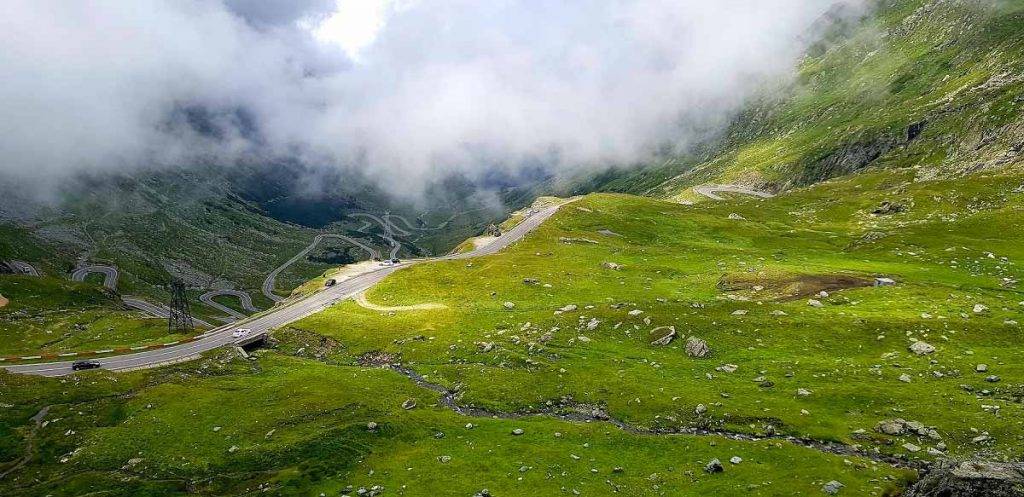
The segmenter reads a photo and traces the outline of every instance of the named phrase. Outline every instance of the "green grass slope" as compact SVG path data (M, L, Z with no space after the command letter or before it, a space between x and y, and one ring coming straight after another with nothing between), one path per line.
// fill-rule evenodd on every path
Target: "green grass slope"
M0 292L9 302L0 309L0 356L24 356L110 349L165 342L180 339L182 335L168 333L166 320L147 317L135 311L128 311L116 296L96 285L72 282L49 277L14 276L6 275L0 278Z
M672 158L609 185L617 189L644 191L657 196L686 199L688 187L708 182L733 182L758 186L777 191L851 173L866 167L915 168L932 175L952 178L976 170L996 168L1018 161L1024 142L1024 37L1024 3L1019 1L933 0L875 1L873 10L861 21L839 25L802 60L796 82L781 91L768 92L741 114L719 142L692 157Z
M819 495L825 482L840 481L847 495L897 495L914 477L908 468L942 458L1020 459L1023 438L1024 351L1019 347L1024 310L1021 280L1024 173L1010 169L975 174L970 181L916 178L913 171L864 173L765 200L743 198L689 206L624 195L591 195L565 205L552 219L505 252L476 260L437 262L401 270L369 292L368 300L382 305L447 304L445 309L381 313L346 302L274 333L277 345L246 360L226 350L195 363L124 375L95 372L60 381L0 374L3 468L25 463L0 483L3 494L220 495L336 495L347 487L383 487L386 495L471 495L486 487L495 495L603 495L616 491L630 495ZM712 351L704 359L688 356L685 345L691 335L706 341ZM922 431L882 432L879 424L900 418ZM715 457L726 465L723 474L707 474L702 467ZM30 417L49 404L47 427L35 427ZM672 325L679 336L666 345L652 344L665 330ZM893 277L896 287L870 287L875 276ZM919 340L935 350L918 356L909 347ZM901 206L894 213L873 214L884 201Z

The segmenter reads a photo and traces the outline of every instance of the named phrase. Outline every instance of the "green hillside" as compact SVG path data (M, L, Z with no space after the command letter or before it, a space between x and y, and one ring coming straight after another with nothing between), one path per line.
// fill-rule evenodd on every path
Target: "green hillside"
M89 371L55 380L0 372L0 495L514 496L558 495L717 496L956 496L920 486L950 461L1024 462L1024 161L1024 1L880 0L875 11L835 25L803 60L795 83L767 90L718 138L691 153L628 172L613 171L572 184L568 191L606 190L573 197L539 227L498 254L470 259L432 261L397 270L358 299L343 302L272 332L270 344L247 352L226 346L186 363L127 373ZM295 254L322 228L376 240L351 218L316 228L272 217L265 203L216 188L192 202L167 202L161 188L139 188L125 198L148 207L137 217L110 214L87 197L75 201L82 231L100 233L94 258L127 267L131 291L156 283L160 258L189 260L196 270L256 288L266 271ZM1 276L0 293L11 300L0 312L1 351L37 347L51 352L159 338L161 334L93 284L70 284L58 278ZM78 253L31 234L31 244L0 243L5 258L41 260L47 270L67 269ZM448 232L404 239L403 258L481 231L478 217ZM284 278L279 291L323 271L338 254L322 251ZM769 199L728 192L717 201L692 190L706 184L737 184L774 194ZM440 226L450 212L429 212L427 225ZM965 495L994 495L972 480ZM3 236L25 236L32 231L11 225ZM517 202L536 188L505 191ZM320 290L323 280L313 278L302 291ZM236 254L254 262L238 268Z
M779 191L871 168L915 169L922 177L952 177L1019 163L1024 141L1024 78L1024 1L957 0L953 1L903 0L875 2L878 10L858 21L841 24L810 50L801 63L796 81L779 90L767 90L737 118L722 138L687 156L669 157L637 172L610 175L601 182L604 188L688 200L688 187L705 183L739 183Z

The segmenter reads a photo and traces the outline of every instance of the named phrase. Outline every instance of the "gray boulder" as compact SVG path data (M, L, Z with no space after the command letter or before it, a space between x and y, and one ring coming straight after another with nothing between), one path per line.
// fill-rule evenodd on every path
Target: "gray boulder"
M685 344L685 349L688 356L696 358L703 358L709 355L710 349L706 342L696 337L690 337Z
M975 496L998 497L1024 497L1024 463L1006 463L975 461L958 462L954 461L940 461L914 485L906 492L906 497L971 497Z

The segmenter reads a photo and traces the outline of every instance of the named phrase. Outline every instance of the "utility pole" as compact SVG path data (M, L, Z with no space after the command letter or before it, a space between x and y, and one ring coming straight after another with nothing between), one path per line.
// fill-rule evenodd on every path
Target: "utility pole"
M172 297L168 319L168 331L172 333L184 333L191 334L194 330L194 325L186 295L184 282L176 278L171 281Z

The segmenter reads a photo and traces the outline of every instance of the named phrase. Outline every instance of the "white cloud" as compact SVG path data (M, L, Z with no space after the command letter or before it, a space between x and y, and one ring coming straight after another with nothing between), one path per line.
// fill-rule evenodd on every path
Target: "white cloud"
M395 0L336 0L336 11L325 18L308 21L305 24L319 42L338 45L352 60L359 60L362 51L374 41L386 22L395 4Z
M317 161L364 167L394 188L410 191L444 171L541 164L549 168L642 162L665 143L684 144L695 136L693 130L718 126L765 82L786 81L806 42L800 38L833 2L821 0L582 0L574 3L555 0L319 0L258 2L254 0L95 0L71 3L58 0L9 0L0 21L0 171L26 177L60 176L68 171L180 162L200 159L228 162L239 154L315 157Z

